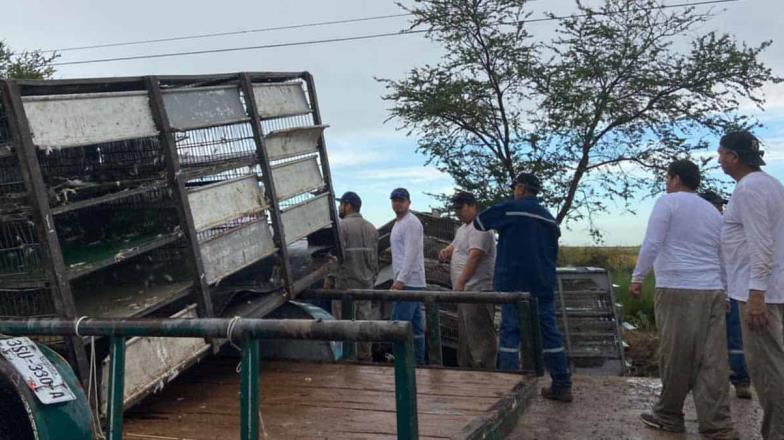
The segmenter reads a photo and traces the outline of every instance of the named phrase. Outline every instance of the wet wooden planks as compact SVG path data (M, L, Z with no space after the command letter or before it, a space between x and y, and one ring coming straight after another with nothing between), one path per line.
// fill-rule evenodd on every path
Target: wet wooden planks
M275 362L263 362L261 376L262 421L268 439L303 439L307 438L342 439L394 439L396 430L393 368L385 366ZM152 396L126 413L125 436L130 440L207 439L239 438L239 376L235 371L237 359L210 359L194 368L170 385L163 393ZM461 435L467 426L494 414L500 401L511 394L523 377L516 374L477 372L440 369L419 369L417 373L418 406L420 439L443 439Z

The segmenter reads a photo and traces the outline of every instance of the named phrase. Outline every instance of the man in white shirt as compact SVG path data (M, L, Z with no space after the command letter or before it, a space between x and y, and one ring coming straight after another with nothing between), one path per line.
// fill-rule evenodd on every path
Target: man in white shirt
M452 199L452 208L462 223L456 232L455 237L450 245L439 252L440 261L450 261L451 286L454 291L493 291L493 275L496 253L495 237L491 231L479 231L474 227L473 223L479 212L475 196L468 192L458 192ZM496 333L494 324L495 304L458 304L458 350L457 359L459 367L470 368L495 368L497 352Z
M663 387L652 413L643 413L640 418L646 425L666 431L684 432L683 404L688 392L692 392L697 412L699 431L705 438L724 439L738 438L732 424L729 406L727 351L725 317L726 297L721 276L720 236L722 219L718 211L696 193L700 180L700 171L692 161L679 160L670 164L667 171L666 186L667 194L658 199L653 209L629 289L632 296L639 298L645 276L653 268L656 276L655 315L660 342L659 355L659 368Z
M764 413L761 431L764 439L784 439L784 185L760 169L764 162L757 138L747 131L726 133L721 139L718 151L720 167L737 182L725 212L722 233L722 250L725 261L728 295L739 302L742 327L743 344L752 383L757 392Z
M410 212L410 194L405 188L398 188L392 191L390 198L393 210L397 216L390 235L394 279L391 290L426 290L426 285L424 261L424 234L423 227L419 219ZM425 340L423 307L421 302L405 302L399 301L393 303L391 315L392 320L411 322L413 327L416 361L420 365L425 363Z

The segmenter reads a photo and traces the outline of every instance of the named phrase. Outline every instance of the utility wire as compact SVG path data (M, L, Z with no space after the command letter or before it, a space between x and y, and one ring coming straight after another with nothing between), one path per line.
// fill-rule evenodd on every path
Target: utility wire
M189 35L163 38L133 41L97 44L93 45L69 47L56 49L44 50L41 52L61 52L102 48L149 44L165 42L188 40L257 33L281 30L285 30L341 24L352 23L410 16L410 13L395 14L355 18L290 25L233 31Z
M54 66L75 65L133 60L185 56L212 53L221 53L241 51L322 44L340 42L365 40L396 36L426 33L428 29L406 30L395 32L382 33L314 40L268 44L263 45L247 46L191 51L185 51L143 55L107 58L81 60L66 62L51 63ZM648 8L644 10L660 10L681 7L699 6L713 4L737 2L741 0L706 0L700 2L672 4L652 8ZM585 16L586 14L572 15L523 20L524 23L533 23Z

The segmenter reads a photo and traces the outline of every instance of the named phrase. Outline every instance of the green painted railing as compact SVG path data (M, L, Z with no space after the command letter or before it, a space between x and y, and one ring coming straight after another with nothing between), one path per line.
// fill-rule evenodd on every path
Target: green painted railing
M299 294L298 299L342 300L342 319L351 321L355 316L354 301L361 300L386 301L415 301L424 302L426 309L426 336L428 344L431 348L429 364L439 366L443 366L439 309L437 305L442 303L505 304L516 304L521 338L521 348L524 364L528 364L537 376L544 376L544 367L537 299L528 293L520 292L477 292L393 290L358 289L307 289ZM349 346L345 352L348 359L356 353L356 348L352 348L352 344L345 344Z
M134 337L226 338L242 346L241 386L241 440L255 440L259 439L259 339L289 339L335 341L393 342L395 358L394 371L398 439L418 439L414 348L411 324L406 322L285 320L200 318L196 319L97 319L81 318L77 320L51 319L0 320L0 334L19 336L52 335L71 336L75 335L110 337L110 370L107 403L108 440L119 440L123 438L123 406L126 339Z

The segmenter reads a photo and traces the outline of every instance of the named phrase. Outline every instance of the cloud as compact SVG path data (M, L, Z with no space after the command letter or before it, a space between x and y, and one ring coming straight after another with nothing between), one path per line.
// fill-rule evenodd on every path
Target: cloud
M411 166L407 167L385 168L366 170L356 173L355 178L364 180L377 181L404 181L410 184L417 184L430 183L444 181L451 178L445 173L444 173L433 167L423 166Z

